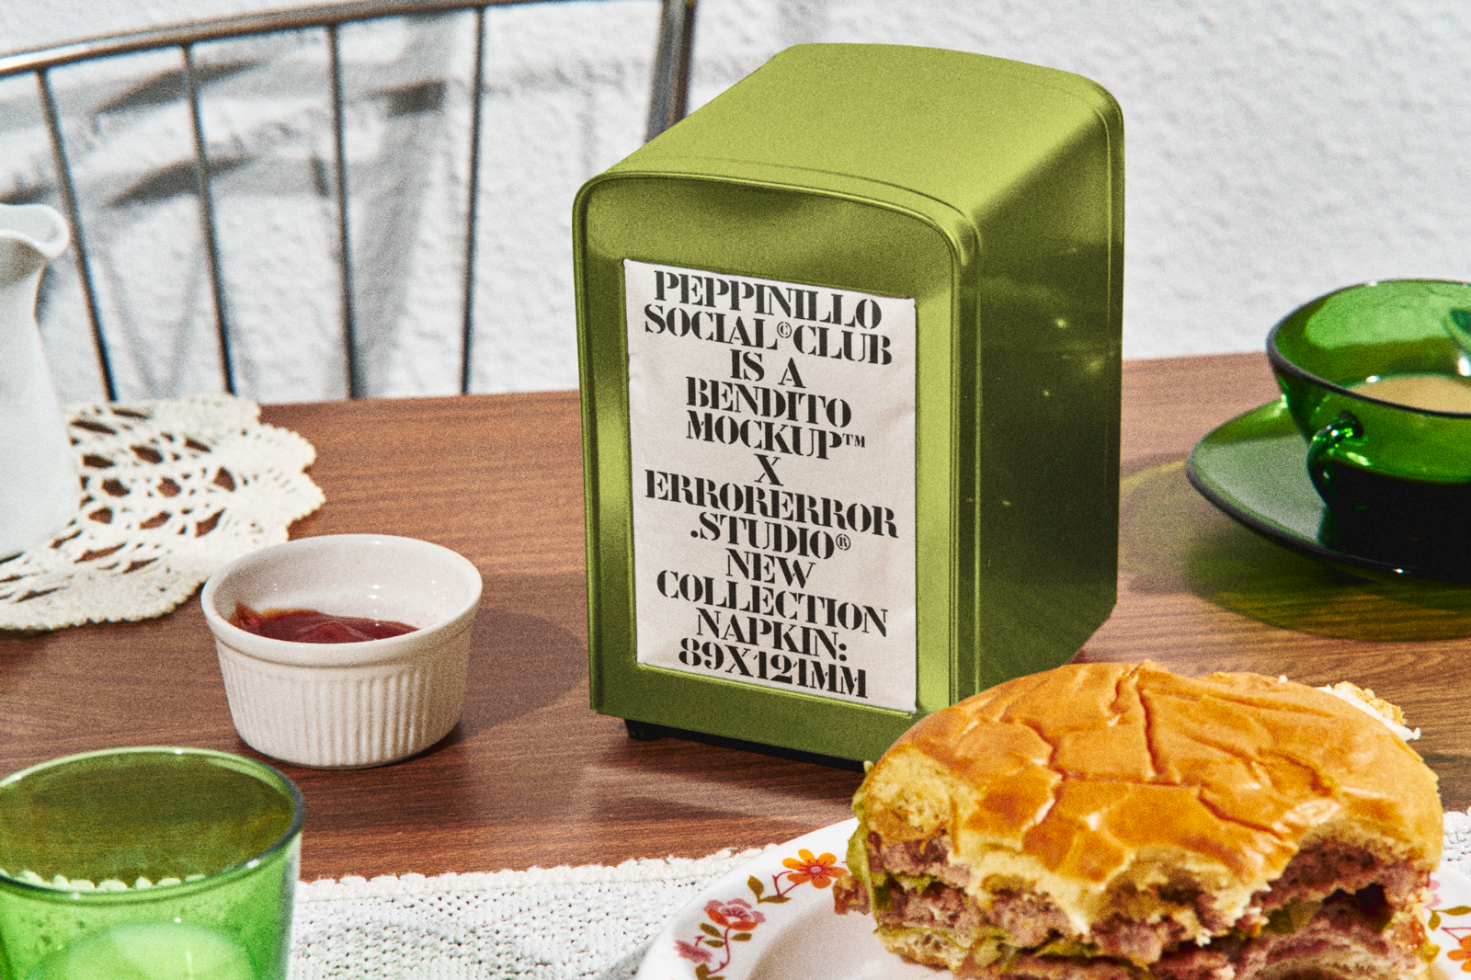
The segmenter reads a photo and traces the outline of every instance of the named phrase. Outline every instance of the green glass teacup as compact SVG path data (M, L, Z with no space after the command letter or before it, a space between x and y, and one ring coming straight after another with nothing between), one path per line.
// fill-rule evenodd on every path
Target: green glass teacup
M1471 361L1454 336L1471 321L1471 284L1428 280L1391 280L1348 287L1315 300L1294 311L1272 329L1267 342L1268 356L1294 422L1307 440L1306 464L1311 480L1342 530L1377 531L1412 537L1450 533L1464 540L1471 498Z
M286 980L304 804L297 788L274 768L240 756L202 749L143 747L85 753L39 764L0 780L0 979L15 980Z

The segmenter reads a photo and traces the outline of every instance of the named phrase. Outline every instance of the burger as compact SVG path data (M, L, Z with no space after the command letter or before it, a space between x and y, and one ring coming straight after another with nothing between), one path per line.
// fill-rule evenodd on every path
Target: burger
M885 948L917 962L948 968L959 976L1019 980L1271 980L1288 977L1402 980L1421 976L1433 955L1421 918L1431 873L1439 863L1443 830L1435 776L1405 741L1397 710L1346 684L1332 691L1244 672L1187 679L1145 664L1077 664L1015 679L920 720L870 769L854 799L859 824L848 849L849 870L835 892L837 911L872 913Z

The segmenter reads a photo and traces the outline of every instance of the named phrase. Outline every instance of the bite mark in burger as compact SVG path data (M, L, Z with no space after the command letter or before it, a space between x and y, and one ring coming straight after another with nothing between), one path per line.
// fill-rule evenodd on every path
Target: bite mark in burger
M848 849L850 875L834 886L837 911L872 913L884 946L917 962L946 967L961 976L1017 980L1277 980L1288 977L1404 980L1422 975L1431 955L1421 913L1442 844L1442 816L1435 776L1403 739L1350 697L1252 673L1183 678L1147 663L1072 665L1013 680L919 721L871 768L854 800L859 824Z

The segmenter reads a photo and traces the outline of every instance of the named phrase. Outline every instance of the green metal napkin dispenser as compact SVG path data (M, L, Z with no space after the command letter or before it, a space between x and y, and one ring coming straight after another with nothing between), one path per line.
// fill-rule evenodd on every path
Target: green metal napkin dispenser
M592 707L626 720L635 737L675 734L850 761L876 759L914 720L995 683L1066 662L1110 613L1116 598L1123 195L1122 120L1116 102L1095 83L1060 71L947 50L834 43L793 47L580 189L573 211L585 468Z

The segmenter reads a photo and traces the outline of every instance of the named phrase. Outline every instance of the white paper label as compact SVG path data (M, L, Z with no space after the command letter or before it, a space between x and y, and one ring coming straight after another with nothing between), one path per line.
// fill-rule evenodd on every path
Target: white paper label
M786 690L907 711L915 709L915 300L624 261L627 308L637 650L640 663Z

